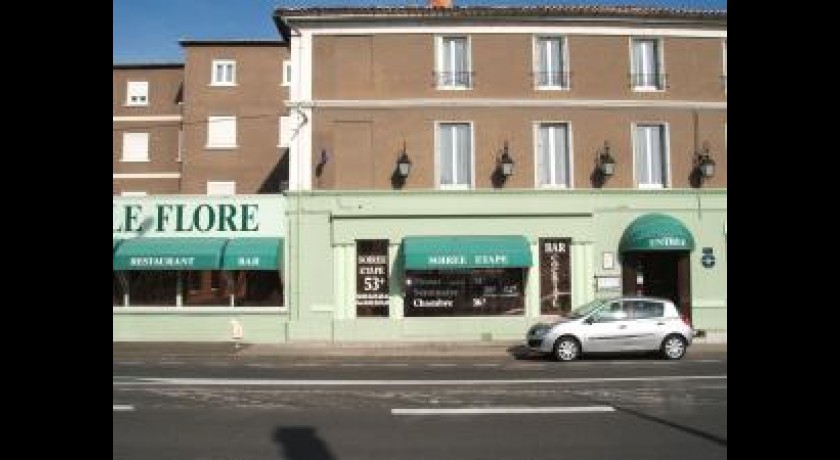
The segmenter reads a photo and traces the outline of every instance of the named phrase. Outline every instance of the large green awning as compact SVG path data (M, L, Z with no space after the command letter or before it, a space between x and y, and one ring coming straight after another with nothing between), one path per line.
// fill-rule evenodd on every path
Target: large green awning
M532 266L532 257L529 244L526 238L522 236L440 236L422 237L404 237L403 248L405 260L405 269L412 270L460 269L477 268L504 268L527 267Z
M115 251L117 247L123 240L121 239L115 239L117 238L113 239L113 251Z
M278 237L249 237L231 239L225 248L222 263L222 269L227 270L275 270L282 269L283 253L283 239Z
M140 238L124 240L117 248L113 260L113 270L218 270L221 266L223 249L227 240L226 238L176 238Z
M627 227L622 235L619 246L619 252L640 251L680 251L685 250L690 251L694 250L695 243L691 232L677 219L663 214L653 213L638 217Z

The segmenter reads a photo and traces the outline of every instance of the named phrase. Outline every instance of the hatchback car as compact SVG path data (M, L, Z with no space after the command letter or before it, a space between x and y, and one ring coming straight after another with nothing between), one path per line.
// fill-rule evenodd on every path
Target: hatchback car
M527 331L526 338L529 349L536 352L553 355L559 361L573 361L585 353L606 352L634 352L657 351L666 359L679 359L683 357L693 338L693 328L683 320L673 302L666 299L647 297L620 297L611 299L598 299L572 310L568 316L550 324L542 323L534 325Z

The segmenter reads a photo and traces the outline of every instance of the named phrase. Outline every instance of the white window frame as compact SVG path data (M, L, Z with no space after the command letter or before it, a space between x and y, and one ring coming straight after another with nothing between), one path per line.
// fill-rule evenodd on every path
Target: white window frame
M231 59L213 59L211 65L211 86L236 86L236 61ZM222 80L217 80L217 67L230 66L230 81Z
M537 188L564 189L574 189L574 166L573 131L571 121L557 120L542 120L533 123L534 155L534 183ZM539 149L540 141L540 128L545 125L561 125L566 125L568 161L568 184L540 184L539 157L540 153Z
M207 123L207 140L206 149L233 149L238 148L237 141L238 137L237 129L238 129L236 116L209 116ZM218 129L221 129L219 123L231 120L233 123L233 137L232 142L228 143L223 142L215 143L213 141L213 137L211 133L214 126ZM218 133L214 136L218 138Z
M292 65L291 60L284 60L282 64L281 86L291 86L292 80Z
M631 134L633 158L633 180L637 188L642 189L663 189L671 187L671 162L670 133L669 124L661 121L640 121L631 124ZM637 156L636 147L637 128L641 126L660 126L663 130L663 139L664 157L665 165L663 165L664 179L664 184L639 183L637 177L637 169L639 166L636 160Z
M435 82L438 90L457 90L455 91L469 90L473 89L472 54L471 36L467 35L453 34L435 35ZM441 83L441 74L445 71L443 45L445 39L462 39L466 40L466 71L468 75L468 84L464 85L455 84L451 85L446 85Z
M534 86L537 90L564 91L570 90L571 77L569 68L569 49L567 36L561 35L536 35L533 37L532 52L532 66L534 78ZM562 70L560 79L561 85L540 85L539 73L543 71L540 67L541 61L540 44L542 40L555 40L559 40L562 51L561 55L563 62ZM562 84L565 79L565 85Z
M120 196L129 197L133 197L146 196L148 195L146 191L122 191Z
M475 188L476 173L475 164L476 158L475 131L473 121L457 120L447 120L445 121L435 121L434 125L435 185L437 189L444 190L470 190ZM442 125L450 125L453 124L465 124L469 126L470 132L470 145L471 149L470 154L470 165L471 171L469 184L441 184L441 174L442 170L440 150L441 143L440 140L440 129Z
M629 39L630 61L630 66L631 86L634 92L664 92L667 87L664 55L664 41L661 37L647 36L634 36ZM651 41L655 42L655 47L656 59L658 64L657 71L657 78L658 86L647 86L637 85L635 80L635 47L634 45L636 41Z
M122 155L121 162L150 162L150 157L149 153L150 147L150 136L148 132L124 132L122 142ZM129 141L130 138L139 138L140 136L144 136L145 152L141 153L135 153L129 152L126 148L126 146L134 143ZM137 142L137 139L133 142Z
M206 194L209 196L232 196L236 195L236 181L206 181ZM218 188L222 188L223 190L219 192ZM228 190L224 190L225 187Z
M126 86L126 99L125 106L149 106L149 85L148 81L127 81ZM139 99L135 101L131 99L135 97Z

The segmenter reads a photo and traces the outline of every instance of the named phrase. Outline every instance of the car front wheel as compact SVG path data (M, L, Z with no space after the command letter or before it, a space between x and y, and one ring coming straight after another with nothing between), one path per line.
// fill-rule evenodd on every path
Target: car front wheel
M554 355L557 360L562 361L572 361L578 358L580 353L580 346L576 339L569 337L562 337L555 342L554 351Z
M677 335L669 335L663 342L661 348L662 356L666 359L676 360L682 358L686 352L687 346L685 339Z

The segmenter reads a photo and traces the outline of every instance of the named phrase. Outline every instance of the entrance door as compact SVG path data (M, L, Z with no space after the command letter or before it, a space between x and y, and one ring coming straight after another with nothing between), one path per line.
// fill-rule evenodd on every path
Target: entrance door
M688 251L641 251L622 253L623 287L623 294L628 295L641 295L664 298L673 301L684 318L691 321L690 262Z

